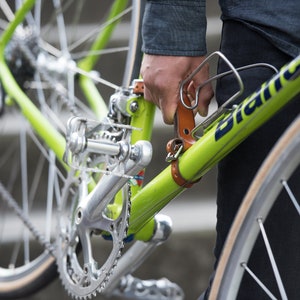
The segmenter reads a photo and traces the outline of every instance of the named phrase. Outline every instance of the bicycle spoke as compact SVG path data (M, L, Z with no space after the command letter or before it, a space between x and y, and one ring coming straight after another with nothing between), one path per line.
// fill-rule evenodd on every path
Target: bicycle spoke
M0 1L0 7L5 16L6 16L7 20L12 21L14 18L15 17L13 12L7 3L7 1L2 1L4 0Z
M21 239L19 242L15 243L9 263L8 267L11 269L14 269L16 267L16 263L19 253L21 246Z
M283 300L288 299L286 294L282 280L276 263L275 258L272 251L266 232L261 218L260 217L257 221L259 225L263 238L268 254L272 267L276 280L281 296Z
M297 200L289 186L287 182L288 181L282 180L281 182L289 196L299 215L300 215L300 206Z
M68 50L68 46L66 33L66 29L64 20L63 16L60 12L62 11L62 8L59 0L53 0L53 3L55 10L59 12L56 16L58 29L59 36L58 36L60 43L61 50L63 54L63 56L69 57L70 55Z
M245 270L255 281L266 293L272 300L277 300L277 299L271 292L261 281L252 271L247 265L246 263L241 263L241 265Z
M28 172L27 165L27 147L26 136L26 132L23 127L23 129L21 129L20 137L21 151L20 153L21 157L21 175L22 181L21 179L22 193L22 198L23 212L26 217L28 217L29 208L28 207L28 180L27 176ZM28 232L25 229L23 233L24 251L24 263L26 264L28 263L30 259L29 240Z
M49 155L50 159L49 169L48 174L48 182L47 201L46 210L45 235L45 239L50 242L51 234L51 230L52 226L51 226L53 214L53 205L54 189L55 171L56 167L54 161L55 163L55 155L53 151L50 151Z
M297 256L297 250L300 244L299 233L299 193L296 189L299 179L300 154L299 150L300 140L300 119L298 116L277 143L263 164L250 187L238 213L230 233L230 237L223 249L223 255L220 260L211 292L211 299L235 299L237 295L242 296L245 285L251 284L252 278L257 284L257 290L253 284L253 293L258 296L260 287L272 300L276 297L281 299L296 298L299 293L298 285L293 282L294 278L299 278L299 268ZM292 255L294 259L285 260L285 255ZM256 262L258 257L264 261ZM244 272L252 277L243 276Z
M132 7L129 7L119 14L105 23L101 24L100 29L98 26L96 27L92 30L85 36L75 42L71 45L69 45L69 50L72 51L77 48L88 40L92 39L94 37L98 34L99 31L102 31L110 25L119 20L124 16L131 12L132 11Z

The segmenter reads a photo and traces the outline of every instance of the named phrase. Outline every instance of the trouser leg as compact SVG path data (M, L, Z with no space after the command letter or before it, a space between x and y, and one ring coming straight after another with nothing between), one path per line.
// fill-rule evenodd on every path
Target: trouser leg
M232 222L243 198L251 182L263 161L279 137L290 123L299 113L299 98L279 113L266 124L260 128L219 163L218 172L217 215L217 235L215 248L216 266L221 253L222 249ZM233 21L226 21L223 28L221 50L229 59L235 67L261 62L269 63L279 68L292 59L277 49L267 40L243 24ZM279 221L288 218L292 226L299 225L298 218L291 212L292 208L283 201L274 210L267 225L272 234L273 245L282 243L282 238L287 235ZM242 98L254 92L261 84L272 76L272 70L259 67L241 72L245 88ZM269 286L272 286L274 281L271 275L271 270L265 265L266 254L260 249L263 248L262 241L259 241L256 246L257 251L255 251L249 263L259 273ZM223 103L237 91L237 86L232 76L226 76L217 83L216 98L219 105ZM251 279L245 276L242 285L242 291L239 296L240 300L253 299L265 299L265 295L254 285ZM300 246L300 233L297 231L288 233L288 237L296 245ZM282 255L281 263L290 270L291 264ZM219 73L228 69L226 64L220 62L218 68ZM300 272L296 270L291 276L300 276ZM291 255L297 255L299 247ZM292 284L299 289L300 285ZM203 294L201 299L207 299ZM294 289L295 294L300 292Z

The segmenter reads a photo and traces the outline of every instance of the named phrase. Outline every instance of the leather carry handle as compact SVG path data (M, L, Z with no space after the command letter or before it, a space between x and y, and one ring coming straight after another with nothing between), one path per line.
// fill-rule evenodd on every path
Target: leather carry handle
M195 120L193 110L186 108L180 100L175 116L174 125L175 133L176 137L168 142L167 149L168 155L166 159L167 161L171 162L171 172L173 180L180 186L187 188L190 188L194 183L199 181L201 178L195 181L186 180L180 172L178 159L179 155L185 151L192 146L196 142L192 135L192 131L195 127ZM188 99L184 99L184 101L188 101Z

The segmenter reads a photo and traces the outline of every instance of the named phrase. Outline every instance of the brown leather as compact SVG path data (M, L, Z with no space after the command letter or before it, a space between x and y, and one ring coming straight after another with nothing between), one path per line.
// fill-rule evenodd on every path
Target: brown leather
M171 164L171 172L173 179L178 185L182 187L189 188L193 186L193 184L199 182L201 179L201 177L198 179L194 181L189 181L184 178L183 177L180 172L179 167L179 161L177 160L173 160Z
M133 86L133 93L137 94L138 95L142 95L144 92L144 84L143 80L136 79L135 81L134 79Z
M179 103L175 117L174 123L176 132L178 138L182 139L184 147L183 151L187 150L190 146L194 144L195 141L191 134L191 133L195 126L195 122L194 115L193 111L184 107L182 103L180 101Z
M166 148L166 150L167 152L173 154L171 155L175 155L179 150L182 145L183 147L183 143L182 139L178 138L175 138L171 140L167 143Z
M179 147L183 145L182 153L192 146L195 142L194 138L192 137L191 133L195 126L195 122L193 110L187 108L180 102L177 109L174 122L175 131L177 138L170 141L167 145L167 151L173 155L178 151ZM178 185L186 188L190 188L193 184L201 179L194 181L189 181L184 178L183 177L180 172L178 159L176 159L171 161L171 170L172 176L174 180ZM189 101L186 97L185 101Z

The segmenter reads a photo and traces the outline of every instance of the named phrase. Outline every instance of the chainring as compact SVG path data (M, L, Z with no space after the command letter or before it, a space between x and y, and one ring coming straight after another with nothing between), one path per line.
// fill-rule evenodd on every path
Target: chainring
M58 269L62 283L69 294L77 299L85 299L103 291L117 263L122 251L127 233L130 210L130 187L128 183L122 188L122 208L118 215L113 217L108 214L110 203L107 203L106 209L102 211L97 224L97 228L90 228L86 227L78 232L76 225L74 216L79 199L80 183L78 186L78 179L74 179L72 183L69 179L69 183L64 187L62 201L58 216L58 230L57 228L56 251ZM104 246L99 246L99 241L104 242ZM109 245L109 250L106 249Z

